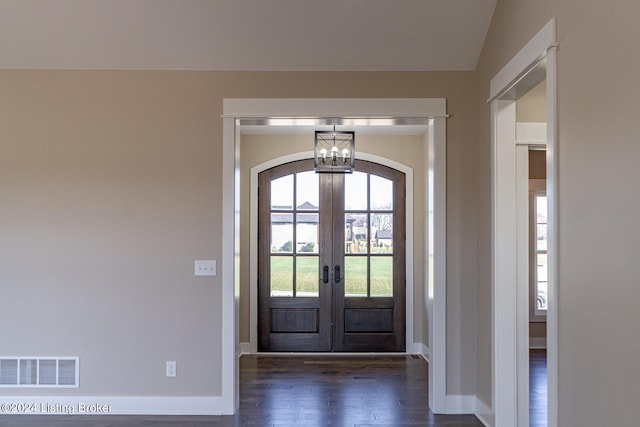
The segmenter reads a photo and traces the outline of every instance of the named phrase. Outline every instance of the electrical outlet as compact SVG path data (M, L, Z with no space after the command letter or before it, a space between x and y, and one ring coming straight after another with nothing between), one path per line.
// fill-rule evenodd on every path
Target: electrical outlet
M194 263L194 272L195 276L216 276L217 271L216 270L216 260L195 260Z
M167 361L166 364L166 377L176 377L177 373L177 366L176 361Z

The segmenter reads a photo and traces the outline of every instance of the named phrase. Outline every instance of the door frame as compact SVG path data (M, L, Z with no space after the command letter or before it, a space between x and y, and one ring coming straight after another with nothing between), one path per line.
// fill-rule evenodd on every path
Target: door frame
M239 405L239 263L240 183L239 118L306 118L313 117L374 118L428 118L429 149L426 160L429 168L428 179L426 228L429 245L425 262L425 304L428 318L429 338L428 358L429 362L429 408L436 413L446 413L446 385L447 371L446 348L446 113L446 99L438 98L424 99L420 98L304 99L278 99L223 99L222 196L222 259L220 271L222 288L221 339L221 397L223 414L235 414ZM428 265L433 264L433 269L429 270Z
M299 160L312 159L314 155L313 151L307 151L290 154L266 161L251 168L250 175L250 265L250 336L249 347L241 350L251 353L258 353L257 345L258 335L258 273L257 264L258 252L258 189L258 174L264 171L283 164ZM405 230L413 229L414 223L414 217L413 213L414 201L413 169L406 165L387 158L359 151L356 154L357 159L378 163L405 173L406 192L405 207ZM414 343L414 315L413 303L414 285L413 274L406 274L405 304L405 323L406 331L405 335L406 353L421 353L420 344ZM407 272L414 272L413 233L406 233L405 267Z
M507 64L491 81L490 85L492 168L492 257L493 341L492 392L493 422L494 427L528 425L528 377L528 328L529 317L528 300L528 278L526 290L513 286L519 276L523 277L517 254L528 254L527 239L518 238L517 228L523 229L522 218L519 219L518 199L525 185L516 186L518 171L518 155L522 158L523 149L516 149L516 123L515 104L520 92L538 81L546 80L546 125L548 224L548 295L547 330L548 427L557 427L558 332L557 327L557 167L556 148L557 138L556 115L556 59L557 47L555 27L555 19L551 19Z

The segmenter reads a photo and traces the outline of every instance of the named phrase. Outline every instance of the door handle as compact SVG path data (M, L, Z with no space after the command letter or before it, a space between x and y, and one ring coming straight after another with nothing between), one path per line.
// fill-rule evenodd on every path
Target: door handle
M340 266L338 265L337 264L334 268L334 279L335 283L340 283L341 278L340 275Z
M323 283L327 284L329 281L329 266L324 266L323 269Z

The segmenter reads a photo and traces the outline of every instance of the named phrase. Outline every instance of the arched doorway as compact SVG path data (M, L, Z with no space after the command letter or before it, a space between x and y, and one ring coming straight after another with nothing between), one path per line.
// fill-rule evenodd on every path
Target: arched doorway
M302 160L271 168L259 174L258 252L259 290L259 351L405 351L405 173L380 164L358 160L354 174L315 174L312 160Z

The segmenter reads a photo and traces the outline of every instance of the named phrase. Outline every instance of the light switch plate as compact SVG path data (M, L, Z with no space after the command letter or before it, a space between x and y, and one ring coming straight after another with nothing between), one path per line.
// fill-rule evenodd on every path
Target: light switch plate
M216 260L195 260L194 263L195 270L194 272L195 276L216 276L217 273L216 268Z

